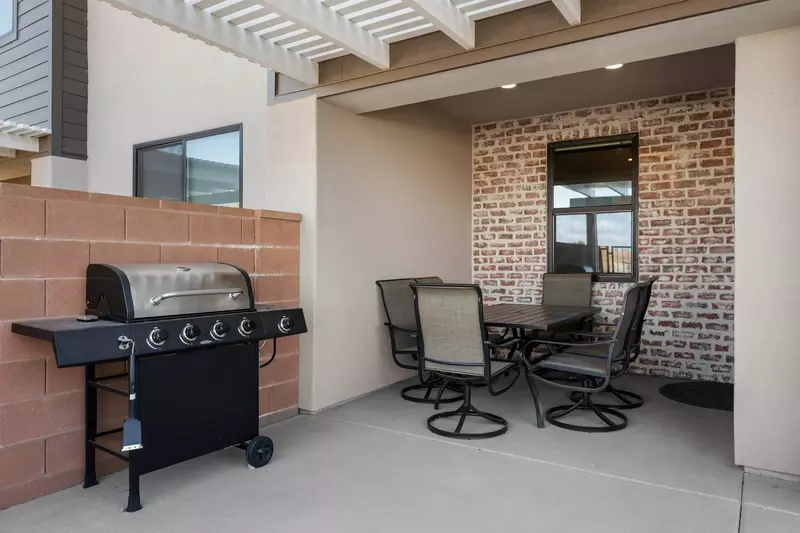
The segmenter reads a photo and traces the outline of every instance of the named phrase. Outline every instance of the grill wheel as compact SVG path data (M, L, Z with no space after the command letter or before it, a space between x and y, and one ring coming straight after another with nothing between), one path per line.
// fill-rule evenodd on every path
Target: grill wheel
M265 436L258 436L250 441L246 449L246 460L249 465L254 468L260 468L268 464L272 457L274 452L274 445L272 440Z

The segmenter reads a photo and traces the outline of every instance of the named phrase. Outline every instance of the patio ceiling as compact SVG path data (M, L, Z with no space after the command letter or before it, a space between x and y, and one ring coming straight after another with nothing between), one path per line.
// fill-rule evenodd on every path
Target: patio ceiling
M131 12L177 31L306 83L314 85L318 83L318 62L353 54L383 69L390 68L390 44L441 30L466 50L475 47L475 21L535 5L552 1L570 25L581 23L581 0L241 0L103 0L114 6Z

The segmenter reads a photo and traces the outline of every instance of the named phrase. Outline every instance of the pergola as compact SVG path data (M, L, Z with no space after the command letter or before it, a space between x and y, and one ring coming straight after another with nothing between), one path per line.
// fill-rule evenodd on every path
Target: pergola
M38 153L40 149L39 139L53 133L50 129L26 125L4 120L0 122L0 157L7 158L15 158L17 155L17 151L22 151Z
M311 85L318 84L318 62L352 54L382 69L390 68L390 44L441 30L466 50L475 48L475 21L535 5L552 1L570 25L581 23L581 0L103 0L111 4L258 64Z

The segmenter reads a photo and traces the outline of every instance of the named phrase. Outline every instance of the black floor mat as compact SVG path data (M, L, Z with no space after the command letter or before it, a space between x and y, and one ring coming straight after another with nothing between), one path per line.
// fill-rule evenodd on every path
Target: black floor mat
M671 383L662 386L659 390L663 396L677 402L704 408L728 411L733 411L734 401L734 385L729 383L707 382L691 382Z

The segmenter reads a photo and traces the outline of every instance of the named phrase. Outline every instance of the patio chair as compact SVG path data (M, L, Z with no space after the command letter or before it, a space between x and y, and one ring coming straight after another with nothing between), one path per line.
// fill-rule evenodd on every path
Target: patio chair
M634 323L631 329L629 342L626 343L626 357L622 366L616 368L617 372L611 377L614 379L628 373L631 364L639 357L641 350L641 342L647 310L649 306L653 285L660 278L656 276L643 281L640 297L638 301ZM639 395L631 391L614 388L613 381L602 394L612 394L621 403L607 404L596 403L601 407L608 407L619 410L628 410L641 407L644 403L644 399ZM573 393L571 397L576 401L579 393ZM606 336L611 335L607 332Z
M542 305L585 307L592 307L592 273L573 273L569 274L555 273L545 273L542 282ZM562 332L545 332L541 338L553 340L561 336L565 340ZM591 331L593 318L589 316L583 323L583 330Z
M379 288L386 317L384 325L388 328L391 345L391 353L396 364L402 368L417 371L420 383L402 388L401 397L409 402L432 404L437 403L433 393L442 386L443 380L430 376L426 376L420 370L417 341L417 329L414 311L413 296L410 284L423 279L431 283L443 283L439 277L428 277L426 278L409 278L386 280L380 280L376 282ZM463 395L457 391L451 391L447 396L439 400L439 403L448 403L460 401Z
M523 359L528 367L526 377L530 380L539 380L547 382L555 386L580 393L572 405L560 405L549 409L546 414L546 420L555 426L570 430L586 432L609 432L624 429L628 422L627 417L615 409L595 404L592 399L592 395L606 390L619 367L625 364L628 352L627 348L637 312L637 305L645 284L639 283L630 286L624 294L621 316L616 328L611 334L598 336L590 332L576 332L572 335L597 339L587 342L571 342L534 340L527 342L523 351ZM566 423L561 419L577 410L590 411L602 421L602 426L589 426ZM539 370L554 370L582 378L582 384L562 382L539 374ZM538 354L530 362L526 356L533 353L533 348L544 343L550 352L542 355Z
M587 307L591 306L592 298L592 274L588 273L563 274L547 273L543 275L543 286L542 305L566 306Z
M434 414L426 420L430 431L438 435L462 439L490 438L504 434L508 429L508 422L500 416L481 411L472 405L472 390L476 385L485 384L490 394L496 396L509 390L519 376L521 371L519 362L491 358L492 350L499 347L518 345L521 341L513 338L499 345L489 342L483 318L483 302L481 290L477 285L461 284L412 284L411 288L414 293L414 308L419 328L418 341L420 353L420 370L431 372L443 380L446 384L457 383L464 387L463 403L457 410ZM499 428L487 431L479 432L467 432L463 430L467 417L478 417ZM458 417L455 430L451 431L438 426L435 421ZM502 375L515 371L515 375L506 386L496 389L496 383Z

